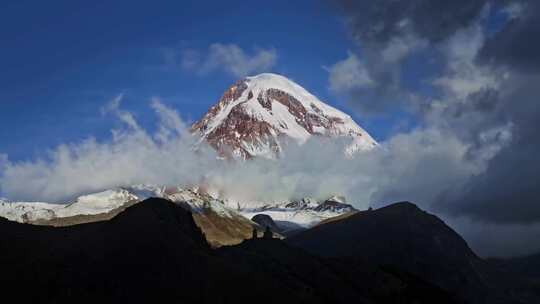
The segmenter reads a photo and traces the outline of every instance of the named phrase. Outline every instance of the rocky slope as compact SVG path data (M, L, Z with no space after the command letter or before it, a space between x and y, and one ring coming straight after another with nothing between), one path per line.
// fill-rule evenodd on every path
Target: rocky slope
M283 150L283 147L289 140L301 145L313 136L341 138L348 141L346 152L350 154L359 150L370 149L377 146L376 142L366 131L356 124L350 116L326 104L297 84L283 76L275 74L266 73L252 77L248 77L237 82L227 89L218 102L198 121L192 125L192 132L199 135L224 157L246 159L257 157L273 158Z

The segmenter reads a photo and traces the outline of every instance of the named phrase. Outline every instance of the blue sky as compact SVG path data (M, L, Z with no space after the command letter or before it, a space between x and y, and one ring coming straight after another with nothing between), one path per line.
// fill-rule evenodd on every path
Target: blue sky
M163 103L177 110L188 121L197 120L220 96L227 87L240 77L218 68L202 73L181 67L185 52L194 51L204 58L212 44L233 45L241 49L247 57L254 56L261 50L273 50L276 56L274 64L257 72L269 71L282 74L294 80L323 100L348 113L377 140L384 140L399 128L409 129L417 124L417 120L398 106L389 107L383 116L372 116L362 111L362 100L352 100L357 106L351 108L351 99L330 90L328 68L347 58L348 54L362 54L347 28L343 17L329 1L301 1L210 1L162 1L158 3L141 1L96 1L84 3L71 1L3 1L0 10L0 35L3 45L0 60L0 120L4 129L0 133L0 154L7 154L12 161L32 159L63 143L73 143L92 136L105 141L117 122L114 117L101 115L100 108L120 93L124 94L122 107L133 113L144 128L153 129L155 118L148 106L151 97L160 97ZM437 95L426 81L441 71L436 50L428 48L411 53L397 70L402 74L400 86L416 94ZM501 18L491 18L489 28L497 28ZM377 96L363 95L376 104Z
M342 18L333 11L328 3L313 1L267 1L262 5L256 1L216 1L212 3L177 1L162 1L158 4L139 1L96 1L89 2L59 1L48 2L37 1L4 1L0 10L0 35L3 39L0 60L0 118L4 130L0 134L0 153L6 153L12 161L40 156L44 151L62 143L78 141L92 135L99 139L108 138L110 129L116 123L113 117L102 117L100 108L119 93L125 93L122 107L133 112L144 127L152 128L154 118L148 106L150 97L158 96L168 105L178 110L185 119L196 120L216 101L228 85L237 79L234 75L218 70L201 75L167 62L165 54L170 51L178 57L187 49L205 52L212 43L235 44L250 55L259 49L275 49L277 60L271 71L283 74L297 82L327 102L352 114L345 102L328 91L328 73L324 68L347 56L347 51L355 47L349 38ZM382 137L386 131L382 127L369 130L375 137ZM355 116L358 121L362 124L362 117Z

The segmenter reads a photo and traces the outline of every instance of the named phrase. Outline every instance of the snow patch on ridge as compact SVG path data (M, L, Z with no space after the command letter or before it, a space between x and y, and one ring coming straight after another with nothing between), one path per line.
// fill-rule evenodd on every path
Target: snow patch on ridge
M130 201L137 200L136 196L123 189L115 189L81 196L75 199L75 201L67 204L57 204L42 202L20 202L0 201L0 216L10 220L24 223L39 220L49 220L55 218L61 218L79 215L93 215L106 213L121 206Z

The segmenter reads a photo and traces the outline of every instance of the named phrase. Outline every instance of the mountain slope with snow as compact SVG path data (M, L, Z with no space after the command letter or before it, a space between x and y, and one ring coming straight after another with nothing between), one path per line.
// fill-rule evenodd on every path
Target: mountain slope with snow
M64 204L56 204L40 202L12 202L5 200L0 200L0 216L16 222L44 225L65 226L96 221L108 220L126 208L140 201L153 197L164 198L176 203L184 205L192 211L195 221L216 244L228 244L237 243L250 236L254 225L249 219L258 214L265 214L270 216L278 223L306 228L310 227L324 220L355 211L351 205L345 203L343 198L333 197L323 201L318 201L307 198L296 201L270 202L241 202L217 199L208 194L192 189L184 189L180 187L168 187L149 185L133 185L135 186L112 189L96 193L84 195Z
M5 200L0 201L0 216L16 222L26 223L78 216L83 215L95 215L107 213L113 210L121 207L128 203L140 200L137 196L125 189L115 189L96 193L84 195L77 198L74 201L63 204L59 204L40 202L13 202Z
M202 229L209 244L214 247L237 244L251 237L254 228L262 234L263 230L256 224L236 211L229 208L221 201L203 193L198 193L194 190L177 187L167 187L147 185L135 185L130 187L119 188L81 196L69 203L61 204L55 204L39 202L10 202L6 200L0 201L0 216L16 222L38 225L57 226L69 226L86 223L110 220L131 206L144 200L153 197L164 198L187 209L191 210L194 221Z
M280 75L268 73L264 73L253 77L248 77L237 82L226 90L218 103L211 107L204 117L192 126L192 131L200 136L219 152L221 156L246 159L259 156L273 158L282 151L284 145L288 141L292 141L298 144L304 144L312 136L335 137L350 139L346 152L350 154L360 150L370 149L377 146L377 142L348 115L334 108L323 102L296 83Z
M354 207L346 203L343 198L336 197L332 197L322 201L317 201L310 198L306 198L296 201L288 201L277 203L269 203L261 205L256 205L252 208L246 207L237 209L239 213L248 218L252 217L259 214L264 214L269 216L280 225L285 225L292 224L304 228L309 228L325 220L353 212L357 211ZM249 204L244 204L248 206Z

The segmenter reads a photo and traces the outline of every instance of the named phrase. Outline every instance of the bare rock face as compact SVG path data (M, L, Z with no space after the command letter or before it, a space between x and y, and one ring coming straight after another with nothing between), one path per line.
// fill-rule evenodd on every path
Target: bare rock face
M311 136L336 137L344 138L351 141L345 152L350 154L360 150L370 149L378 145L376 141L364 130L354 122L350 116L326 104L297 84L280 75L266 73L240 80L227 89L217 104L211 107L204 117L192 126L192 132L198 134L209 144L216 149L221 157L247 159L259 156L270 158L276 157L282 150L284 145L289 141L299 144L304 144Z

